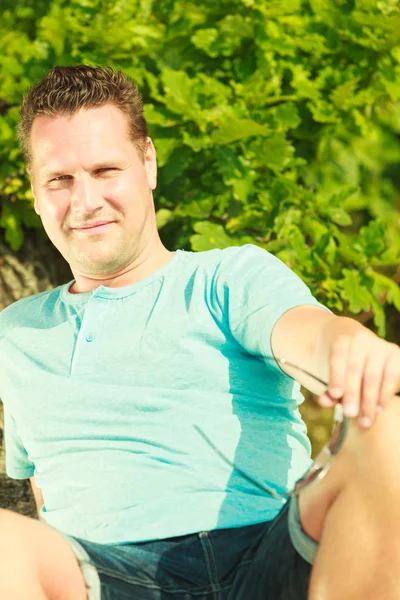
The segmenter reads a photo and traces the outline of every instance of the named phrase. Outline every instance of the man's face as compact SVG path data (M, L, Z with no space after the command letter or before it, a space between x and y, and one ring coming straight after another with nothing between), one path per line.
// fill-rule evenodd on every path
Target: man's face
M152 191L156 186L156 157L152 142L148 139L146 158L142 160L128 136L128 126L126 118L115 106L107 105L97 108L80 111L74 115L51 117L41 116L34 120L31 136L33 159L31 181L35 200L34 209L40 216L45 230L50 239L74 270L86 275L99 276L113 275L122 270L139 256L156 230ZM87 227L100 222L108 224L92 228Z

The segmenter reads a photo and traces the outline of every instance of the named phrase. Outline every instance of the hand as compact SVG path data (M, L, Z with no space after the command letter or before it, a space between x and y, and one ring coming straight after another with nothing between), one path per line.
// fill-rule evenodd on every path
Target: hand
M399 389L400 383L400 347L395 344L387 342L366 329L362 329L351 335L340 335L333 344L330 357L330 373L328 391L319 398L321 406L332 406L341 400L345 417L359 417L359 422L362 427L367 428L371 426L374 421L376 414L382 411Z

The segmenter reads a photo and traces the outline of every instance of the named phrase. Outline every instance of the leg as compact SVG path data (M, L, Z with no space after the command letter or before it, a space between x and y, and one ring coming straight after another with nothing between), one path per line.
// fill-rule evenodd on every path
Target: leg
M312 573L309 594L309 600L398 600L400 596L398 577L400 566L400 450L399 443L400 399L393 399L391 403L379 417L371 429L365 432L353 421L346 440L326 478L313 488L304 491L299 500L300 514L303 528L308 535L320 543Z
M67 541L54 529L40 522L5 509L0 509L0 598L11 600L87 600L85 583L77 561Z

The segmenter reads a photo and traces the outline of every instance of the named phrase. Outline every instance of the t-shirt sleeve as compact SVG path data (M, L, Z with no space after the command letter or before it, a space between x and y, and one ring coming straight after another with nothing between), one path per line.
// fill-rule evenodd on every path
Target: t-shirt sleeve
M15 420L9 411L6 403L3 404L4 414L4 439L6 474L13 479L27 479L33 476L35 471L35 465L29 460L27 452L18 434Z
M250 244L240 247L233 247L223 251L224 255L216 272L215 287L219 305L232 335L243 348L250 353L269 360L273 359L271 344L271 336L274 326L281 316L290 309L302 305L313 305L331 311L315 299L306 285L296 274L279 259L267 251L255 245Z

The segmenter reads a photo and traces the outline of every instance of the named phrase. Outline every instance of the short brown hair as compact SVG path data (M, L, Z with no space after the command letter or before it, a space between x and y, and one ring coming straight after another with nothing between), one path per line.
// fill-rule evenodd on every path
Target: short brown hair
M120 110L126 116L129 127L129 135L144 160L147 132L147 126L143 113L143 102L136 85L130 78L120 71L115 71L109 67L93 67L85 65L76 66L56 66L48 73L46 77L31 87L24 96L21 107L21 120L17 127L17 133L24 157L28 174L31 169L33 157L30 136L34 119L39 116L57 116L63 114L73 114L82 109L88 109L108 104L112 104Z

